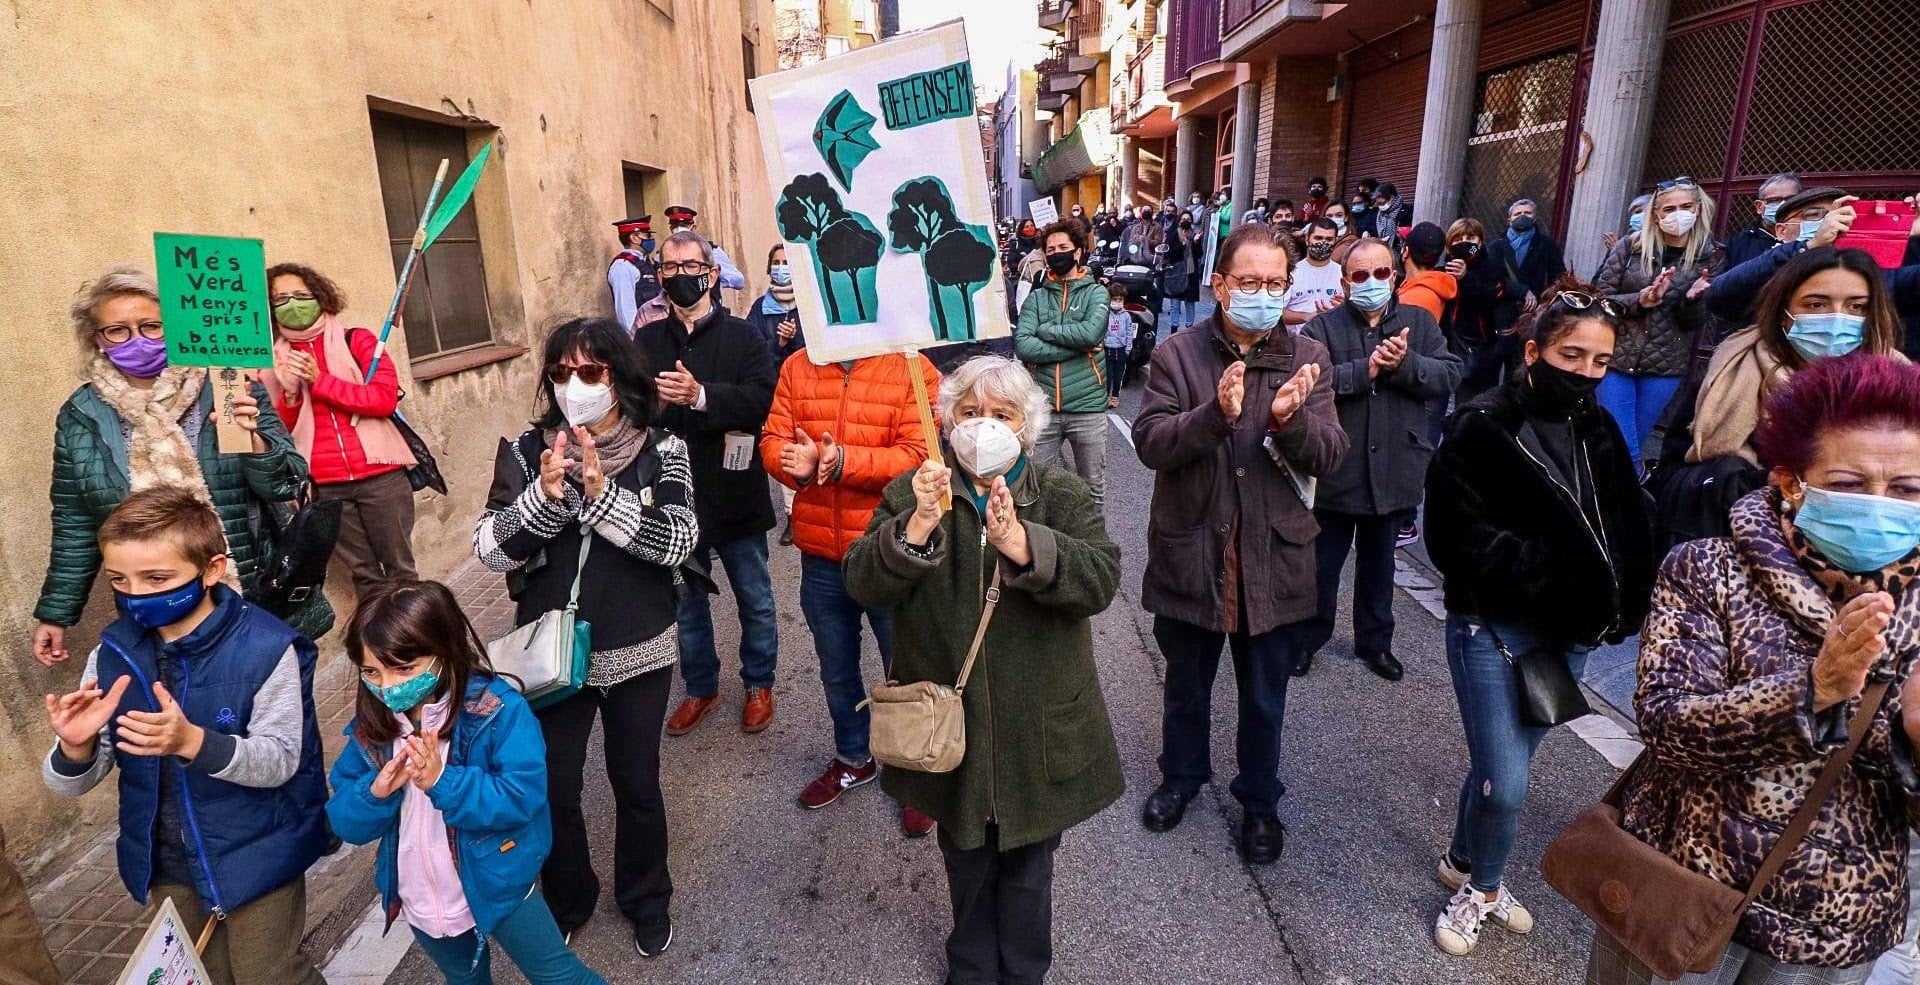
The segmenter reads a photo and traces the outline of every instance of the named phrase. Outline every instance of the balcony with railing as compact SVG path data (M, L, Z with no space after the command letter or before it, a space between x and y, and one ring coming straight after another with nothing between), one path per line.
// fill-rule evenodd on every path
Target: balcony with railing
M1056 31L1064 31L1072 12L1073 0L1037 0L1038 24L1040 28Z
M1168 12L1166 44L1165 78L1169 83L1184 80L1195 67L1218 60L1220 51L1222 0L1173 0Z

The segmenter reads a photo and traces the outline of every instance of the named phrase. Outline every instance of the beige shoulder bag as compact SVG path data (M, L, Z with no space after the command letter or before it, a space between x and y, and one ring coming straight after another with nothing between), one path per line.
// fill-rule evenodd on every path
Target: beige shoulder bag
M859 707L871 709L870 746L872 757L889 767L942 774L956 769L964 759L966 744L963 692L984 640L985 634L1000 597L1001 571L997 563L978 627L956 682L952 687L927 681L904 684L892 680L874 687Z

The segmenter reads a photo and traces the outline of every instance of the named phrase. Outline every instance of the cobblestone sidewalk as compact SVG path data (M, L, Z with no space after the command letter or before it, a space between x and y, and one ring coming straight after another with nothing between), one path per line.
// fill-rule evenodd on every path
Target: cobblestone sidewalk
M113 843L116 832L110 828L80 858L34 889L32 903L63 980L74 985L112 985L152 917L128 896L118 876ZM329 767L341 748L341 730L353 712L355 676L344 661L338 629L324 641L315 683L315 698ZM445 578L483 639L495 639L512 627L513 609L501 577L470 561ZM350 848L322 860L308 876L316 880L351 852ZM319 923L327 914L309 911L309 928Z

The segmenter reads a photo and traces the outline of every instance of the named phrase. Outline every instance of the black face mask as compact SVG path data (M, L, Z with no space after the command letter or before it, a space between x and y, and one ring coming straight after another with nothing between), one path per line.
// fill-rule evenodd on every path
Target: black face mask
M1592 401L1600 380L1554 366L1542 357L1527 368L1527 379L1534 394L1547 406L1562 412L1570 413L1583 404Z
M1316 200L1324 199L1327 196L1325 190L1317 187L1309 190L1309 197Z
M678 307L685 309L694 307L709 290L711 286L711 274L696 275L680 274L664 278L662 285L669 300Z
M1514 231L1523 234L1535 229L1535 216L1523 214L1512 218L1510 225Z
M1057 277L1067 277L1078 265L1077 258L1073 252L1062 252L1046 254L1046 264L1049 270Z

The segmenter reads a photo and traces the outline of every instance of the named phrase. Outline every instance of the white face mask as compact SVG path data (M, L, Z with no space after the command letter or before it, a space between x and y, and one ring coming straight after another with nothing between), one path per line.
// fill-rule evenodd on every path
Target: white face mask
M986 416L964 420L954 428L949 437L957 463L969 476L979 479L989 479L1005 474L1018 461L1023 449L1017 434L1001 421Z
M1686 236L1694 226L1697 220L1697 214L1690 210L1677 210L1660 217L1659 226L1662 231L1675 236Z
M613 392L610 384L588 385L575 376L570 378L565 387L555 390L555 398L570 426L579 427L597 424L609 414L615 403Z

